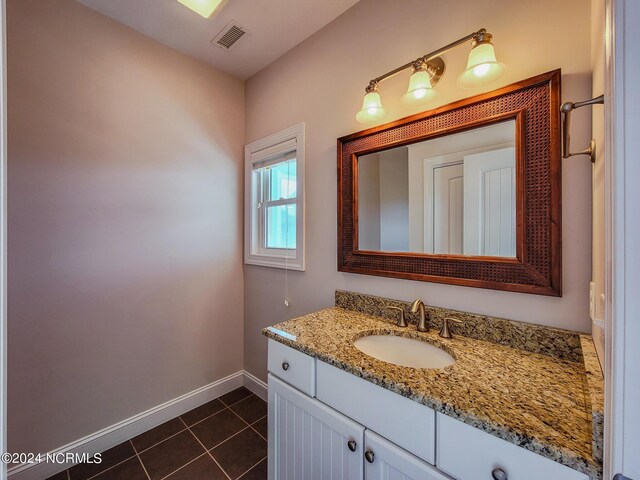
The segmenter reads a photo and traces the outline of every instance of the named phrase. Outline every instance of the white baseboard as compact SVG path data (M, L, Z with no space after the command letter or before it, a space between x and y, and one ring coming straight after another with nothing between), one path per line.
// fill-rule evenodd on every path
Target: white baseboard
M243 371L244 378L243 380L243 384L246 388L265 401L267 401L268 395L267 384L250 373L246 371Z
M263 388L266 396L266 385L258 379L244 371L240 371L235 373L131 417L127 419L61 447L49 453L53 454L82 453L94 454L102 452L188 411L244 385L262 398L267 398L257 392ZM63 470L69 466L44 462L42 463L16 465L7 471L9 480L43 480Z

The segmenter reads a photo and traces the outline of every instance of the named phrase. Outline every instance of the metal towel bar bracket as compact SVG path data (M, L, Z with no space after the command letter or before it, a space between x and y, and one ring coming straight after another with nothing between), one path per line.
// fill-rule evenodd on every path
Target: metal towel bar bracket
M564 115L563 122L563 132L562 155L564 159L577 155L589 155L593 164L595 162L595 139L591 140L589 147L582 151L571 153L570 146L571 113L573 110L584 106L598 104L604 104L604 95L601 95L592 99L581 102L571 103L573 102L565 102L561 107L561 111Z

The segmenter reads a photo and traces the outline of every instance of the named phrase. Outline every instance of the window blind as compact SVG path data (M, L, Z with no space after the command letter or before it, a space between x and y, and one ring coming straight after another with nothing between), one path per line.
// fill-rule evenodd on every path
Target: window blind
M296 159L296 139L294 138L251 154L252 169L256 170L264 168L289 160Z

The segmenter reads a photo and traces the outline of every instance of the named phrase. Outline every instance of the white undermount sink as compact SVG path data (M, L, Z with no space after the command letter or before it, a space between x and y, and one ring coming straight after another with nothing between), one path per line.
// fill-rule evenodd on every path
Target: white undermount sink
M393 335L369 335L355 340L354 345L357 349L370 356L382 361L402 366L418 368L429 368L433 369L442 368L453 364L455 360L449 353L437 347L426 342L409 338Z

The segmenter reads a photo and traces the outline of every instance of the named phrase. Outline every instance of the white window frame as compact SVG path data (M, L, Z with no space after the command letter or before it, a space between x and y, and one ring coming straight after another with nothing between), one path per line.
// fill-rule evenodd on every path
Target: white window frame
M257 265L292 270L305 271L305 203L304 199L305 157L304 143L305 139L305 124L301 123L251 143L245 146L245 227L244 252L245 264ZM261 186L254 182L254 164L287 153L295 150L296 166L296 249L267 249L262 246L264 235L260 220L261 216L259 212L259 190Z

